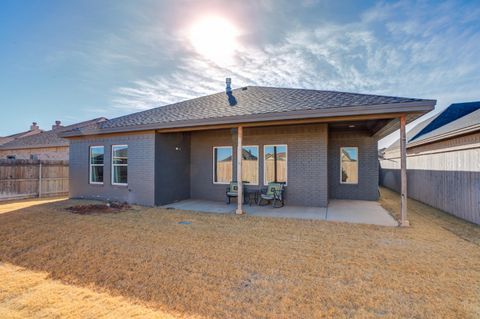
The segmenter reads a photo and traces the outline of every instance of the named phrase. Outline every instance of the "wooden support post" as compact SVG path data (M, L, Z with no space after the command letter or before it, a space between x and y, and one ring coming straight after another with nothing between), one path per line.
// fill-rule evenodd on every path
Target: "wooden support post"
M239 126L237 130L237 180L238 190L237 205L236 214L243 214L242 203L243 205L243 192L242 169L242 158L243 148L242 144L243 134L243 127Z
M400 226L404 227L409 226L409 222L407 219L407 173L406 142L406 118L404 114L400 118L400 144L401 166L401 217Z
M39 199L41 197L42 189L42 164L40 161L39 166L39 170L38 187L38 195Z

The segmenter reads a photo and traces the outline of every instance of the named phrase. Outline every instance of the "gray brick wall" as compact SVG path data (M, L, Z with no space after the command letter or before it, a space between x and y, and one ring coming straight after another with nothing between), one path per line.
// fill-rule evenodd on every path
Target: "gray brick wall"
M70 145L70 196L73 198L95 198L107 200L115 200L144 205L151 206L155 205L154 186L154 181L155 169L154 165L155 155L155 133L149 133L147 134L137 134L108 137L91 137L80 139L72 139ZM111 184L111 146L115 144L125 144L129 146L128 153L128 186L115 186ZM89 146L103 145L105 149L104 185L95 185L89 184Z
M163 133L156 135L155 176L155 201L156 205L162 205L190 198L190 133Z
M288 182L286 196L288 204L293 205L318 206L326 206L328 202L327 169L327 151L328 133L326 124L317 124L313 125L305 125L257 128L245 128L243 145L258 145L260 154L259 170L260 186L250 186L257 188L263 186L263 146L273 144L288 144ZM213 184L213 146L234 146L234 158L236 158L236 133L232 134L231 130L210 131L193 132L191 136L191 198L197 198L215 200L225 200L225 191L226 185ZM234 166L234 180L236 175L235 164Z
M70 146L70 197L95 198L125 201L149 206L166 203L190 197L200 199L225 201L225 185L213 184L213 146L233 146L235 164L236 160L236 132L231 130L213 130L178 134L141 134L96 138L92 137L72 140ZM377 140L358 131L352 134L329 132L327 124L302 125L255 128L245 128L243 145L259 145L259 186L248 186L256 188L263 187L263 146L273 144L288 144L288 182L286 196L288 205L319 206L326 207L329 198L376 200L378 196L378 177ZM342 185L339 181L339 152L341 146L357 146L359 150L359 185ZM129 187L111 185L111 144L129 144ZM105 173L103 185L89 185L88 166L89 149L91 145L105 145ZM236 168L234 164L233 178L236 176ZM182 149L180 152L175 149L178 145Z
M328 169L329 197L333 199L378 200L378 188L379 172L378 161L377 138L371 137L368 133L358 132L341 132L329 131L329 137L328 154L329 160ZM340 147L358 147L359 157L359 172L358 184L340 184Z

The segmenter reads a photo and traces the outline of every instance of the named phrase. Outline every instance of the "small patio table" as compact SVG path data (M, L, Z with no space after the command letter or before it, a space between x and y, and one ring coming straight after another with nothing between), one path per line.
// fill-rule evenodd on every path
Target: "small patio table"
M247 189L245 192L245 203L248 203L250 207L251 205L252 207L252 200L256 205L258 202L258 200L260 191L256 189Z

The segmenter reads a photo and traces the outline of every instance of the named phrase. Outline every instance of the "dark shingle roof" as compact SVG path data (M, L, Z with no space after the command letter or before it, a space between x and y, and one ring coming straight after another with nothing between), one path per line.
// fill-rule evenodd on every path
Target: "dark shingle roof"
M68 140L60 137L59 138L58 134L63 132L86 127L105 121L107 119L102 117L87 121L82 122L59 128L54 130L46 131L32 135L30 135L12 140L2 145L0 145L0 149L4 150L13 149L27 148L44 147L67 146L69 145Z
M442 112L420 123L410 130L407 134L408 147L434 141L464 133L476 129L480 130L480 102L468 102L464 103L453 103ZM399 148L400 141L398 140L387 148L387 151Z
M417 134L411 138L412 141L416 139L420 138L424 135L461 118L479 109L480 107L480 102L467 102L465 103L456 103L452 104L448 107L442 112L432 121L426 126L423 129L419 130Z
M328 109L335 109L347 107L417 102L426 100L409 98L385 96L329 91L283 88L249 86L247 87L233 90L230 96L223 92L197 98L136 113L112 119L101 124L100 129L106 129L172 122L208 119L215 119L227 117L298 111Z
M425 142L434 142L434 141L467 133L475 131L480 131L480 102L479 104L479 108L475 111L461 117L454 121L448 123L434 130L420 136L410 141L410 144L415 145L421 144Z

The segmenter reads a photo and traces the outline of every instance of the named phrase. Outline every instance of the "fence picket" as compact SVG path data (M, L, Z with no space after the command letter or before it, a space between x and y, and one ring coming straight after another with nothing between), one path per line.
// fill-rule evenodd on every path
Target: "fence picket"
M22 160L0 160L0 201L5 200L45 196L59 196L68 195L69 169L68 161Z

